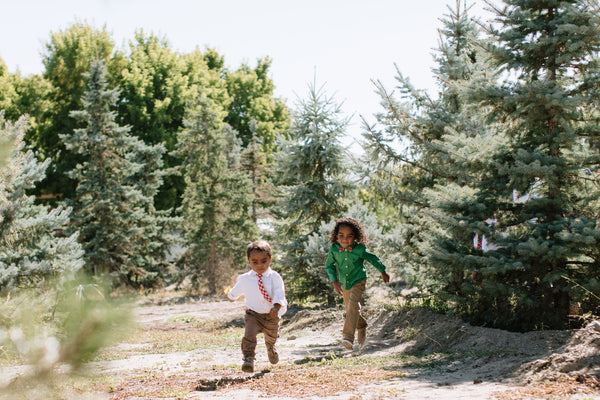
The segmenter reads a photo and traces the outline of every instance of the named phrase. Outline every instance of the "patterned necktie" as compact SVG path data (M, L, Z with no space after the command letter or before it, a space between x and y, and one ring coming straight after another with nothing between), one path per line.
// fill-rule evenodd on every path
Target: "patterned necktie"
M266 300L270 303L272 303L272 299L271 298L268 294L264 286L262 279L262 274L257 274L258 279L258 283L259 289L262 294Z

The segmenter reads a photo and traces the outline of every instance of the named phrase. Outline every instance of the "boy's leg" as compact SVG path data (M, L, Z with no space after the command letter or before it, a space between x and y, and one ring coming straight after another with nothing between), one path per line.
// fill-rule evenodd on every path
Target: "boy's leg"
M253 368L253 364L255 355L255 351L257 343L256 337L259 332L259 325L257 319L256 314L250 310L247 310L244 317L245 325L245 333L241 343L241 348L243 356L244 364L242 368L245 370L248 369L248 372L252 372ZM251 364L252 368L249 368Z
M279 360L279 356L275 345L279 335L278 331L279 327L279 317L274 318L267 316L263 321L262 333L263 333L269 360L271 364L277 364Z
M361 348L363 347L366 341L366 329L368 324L366 320L362 314L362 305L364 304L364 300L363 295L365 290L364 286L359 300L359 311L357 323L357 339L358 343ZM367 281L362 281L365 282Z
M343 293L346 315L343 330L343 339L353 343L356 329L365 329L367 325L366 321L360 314L360 312L362 297L366 287L366 278L353 286L351 289L347 290L343 289Z

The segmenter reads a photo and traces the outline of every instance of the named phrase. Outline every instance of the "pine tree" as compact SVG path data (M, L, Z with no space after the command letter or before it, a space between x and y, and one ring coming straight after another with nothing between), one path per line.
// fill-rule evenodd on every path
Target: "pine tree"
M35 184L43 179L49 162L38 163L32 151L24 151L23 137L27 128L27 120L24 116L15 123L6 121L0 111L0 142L10 147L7 158L0 168L0 296L15 288L32 287L42 287L49 279L52 284L72 278L83 265L81 246L77 242L77 233L68 236L64 234L72 209L60 207L54 209L44 206L35 204L35 198L27 193Z
M73 227L81 232L80 240L84 247L86 266L89 272L95 276L112 276L117 284L142 285L149 286L157 284L159 273L157 265L166 264L167 234L173 221L164 214L155 212L152 201L163 174L155 170L160 167L164 148L159 145L154 147L146 146L138 139L130 135L128 127L120 127L115 120L115 113L111 111L118 97L118 90L107 88L106 73L103 62L94 61L87 76L88 88L82 100L84 109L70 114L85 126L76 130L71 134L61 136L68 149L83 159L68 175L77 182L76 195L72 203L74 208Z
M184 129L179 135L179 152L183 155L186 185L181 210L184 221L183 225L187 251L184 257L185 267L183 271L192 281L195 289L206 282L211 295L217 293L217 286L227 283L236 265L243 265L245 258L245 247L256 231L256 226L253 222L250 214L251 200L251 182L241 170L240 161L241 144L233 130L223 122L224 112L214 103L200 92L196 104L189 109L184 120Z
M269 176L272 169L272 163L267 162L267 156L261 149L261 139L256 136L258 125L255 121L251 121L249 128L252 134L251 138L241 155L241 162L242 168L250 178L252 190L252 196L251 217L255 224L270 225L272 216L269 210L276 203L275 190Z
M389 245L396 249L403 270L402 275L409 283L431 291L431 285L443 285L452 280L455 274L450 265L438 275L432 275L427 248L435 249L436 245L429 240L430 236L446 235L446 228L440 224L450 218L437 205L437 197L446 198L442 194L435 193L436 188L452 190L458 193L470 193L464 186L476 178L477 168L466 164L465 154L477 146L452 142L462 138L466 141L486 143L493 147L495 142L485 135L487 122L482 119L480 110L466 102L463 95L464 87L475 81L494 80L495 74L488 64L488 59L478 43L479 30L469 15L469 9L457 0L455 8L449 8L449 13L441 19L443 26L440 32L440 41L435 56L436 66L433 71L440 88L437 98L413 87L409 79L397 69L397 90L402 96L398 99L380 83L375 82L385 110L376 116L378 124L374 125L364 122L366 143L364 147L368 157L363 173L368 189L369 207L381 207L380 202L396 211L386 222L388 229L394 229L399 233L396 242Z
M286 240L279 243L284 252L281 269L287 284L287 291L291 299L315 299L322 300L324 293L328 293L328 301L332 302L333 298L323 266L311 265L308 261L313 255L304 253L304 250L310 236L321 229L321 225L341 216L347 210L353 186L349 180L348 175L350 166L344 163L346 150L342 145L341 140L349 120L342 117L341 105L332 97L328 97L323 87L319 88L311 83L307 99L299 100L292 121L289 140L282 139L280 152L277 158L277 167L278 175L275 182L281 191L277 230L277 236Z
M462 95L470 107L485 111L486 125L477 135L469 135L467 129L451 129L439 144L448 156L448 165L458 179L447 185L438 185L425 192L430 199L427 222L432 226L424 240L431 280L427 287L451 308L476 323L515 330L562 328L568 326L570 306L587 301L587 311L597 311L598 303L590 293L598 293L600 277L597 220L592 210L593 194L582 189L595 179L592 170L598 161L590 144L598 141L598 117L589 111L589 104L597 103L597 54L600 38L597 32L598 14L581 1L515 1L498 10L496 25L487 27L493 42L481 45L488 48L495 63L506 78L497 82L473 79ZM488 238L488 249L473 242L473 233Z
M164 177L177 174L174 169L165 167L163 160L166 149L163 144L153 145L148 145L141 141L134 141L135 147L127 156L132 165L137 165L138 169L126 179L126 184L136 188L138 194L135 203L140 210L136 222L137 228L134 240L136 245L132 260L133 264L143 269L137 277L134 285L159 286L169 279L168 272L175 272L173 263L169 260L173 246L180 244L181 239L178 233L180 230L181 218L173 216L173 209L158 210L156 206L156 196L163 184Z
M600 237L595 217L588 212L590 198L582 190L585 183L583 168L595 168L597 156L590 157L590 143L598 142L598 117L584 113L589 104L598 102L596 90L591 88L598 84L597 55L600 48L599 13L588 1L535 1L511 0L501 9L496 7L497 25L488 28L494 41L489 47L494 60L510 78L493 87L475 89L472 96L482 104L493 107L495 121L503 122L503 129L509 139L506 150L497 152L489 161L479 186L477 196L485 207L484 212L498 220L495 228L498 250L480 255L481 286L487 290L475 292L481 299L472 311L484 316L484 320L513 329L563 328L568 325L570 306L581 298L580 287L597 292L599 288L600 268L597 249ZM529 194L528 202L517 199L514 193Z
M27 95L35 98L28 104L24 104L22 112L32 115L36 120L33 135L27 142L36 148L38 159L51 159L52 167L47 172L47 177L40 183L36 185L36 193L40 194L54 202L58 199L69 199L74 195L76 183L67 177L67 171L72 170L79 161L73 154L66 150L66 145L60 141L60 135L71 132L75 127L76 121L69 117L71 111L81 109L82 95L86 89L84 74L89 68L90 63L95 59L105 60L110 71L121 70L123 62L122 53L115 49L115 45L106 28L98 29L84 23L75 23L61 31L52 32L49 41L45 43L42 59L44 70L41 81L33 82L36 86L28 89Z

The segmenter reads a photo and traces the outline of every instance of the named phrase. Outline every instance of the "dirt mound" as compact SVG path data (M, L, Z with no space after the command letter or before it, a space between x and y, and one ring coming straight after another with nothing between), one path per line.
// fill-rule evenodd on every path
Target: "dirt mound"
M600 321L597 320L590 323L584 328L574 331L567 343L555 352L547 357L523 365L519 372L530 379L560 379L562 375L566 374L571 376L575 376L578 380L583 381L595 380L596 384L600 379Z
M308 329L312 331L316 331L328 329L335 325L343 320L343 311L333 308L326 308L328 309L312 310L314 309L293 310L284 316L284 320L282 322L282 332L289 332Z
M436 313L427 308L418 307L408 310L388 311L381 307L365 308L369 329L369 342L365 352L395 354L461 354L460 365L478 370L478 376L501 380L505 379L522 382L567 377L591 380L600 378L600 322L596 321L579 330L552 330L521 333L489 328L472 326L457 318ZM330 331L337 337L344 311L337 309L321 310L301 310L286 322L282 330L289 334L297 330Z
M461 352L502 353L526 355L538 355L553 352L563 346L572 335L572 331L540 331L523 333L511 332L498 329L472 326L457 318L436 313L427 308L417 307L406 311L402 310L391 312L379 311L373 314L372 331L376 337L383 339L398 339L406 344L405 351L419 353L463 351Z

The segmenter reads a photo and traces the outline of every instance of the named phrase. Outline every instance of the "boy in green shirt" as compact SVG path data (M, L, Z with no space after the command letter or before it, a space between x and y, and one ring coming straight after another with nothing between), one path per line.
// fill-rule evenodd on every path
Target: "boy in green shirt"
M352 217L343 217L337 221L335 226L329 236L329 240L332 244L329 250L325 266L329 279L332 283L335 291L344 298L344 302L346 314L344 323L342 345L349 350L353 350L354 337L356 332L359 346L363 347L365 343L367 322L360 313L362 297L366 287L366 269L364 263L366 261L373 265L381 274L384 283L389 283L389 276L385 271L386 267L376 255L367 251L366 246L369 242L361 223Z

